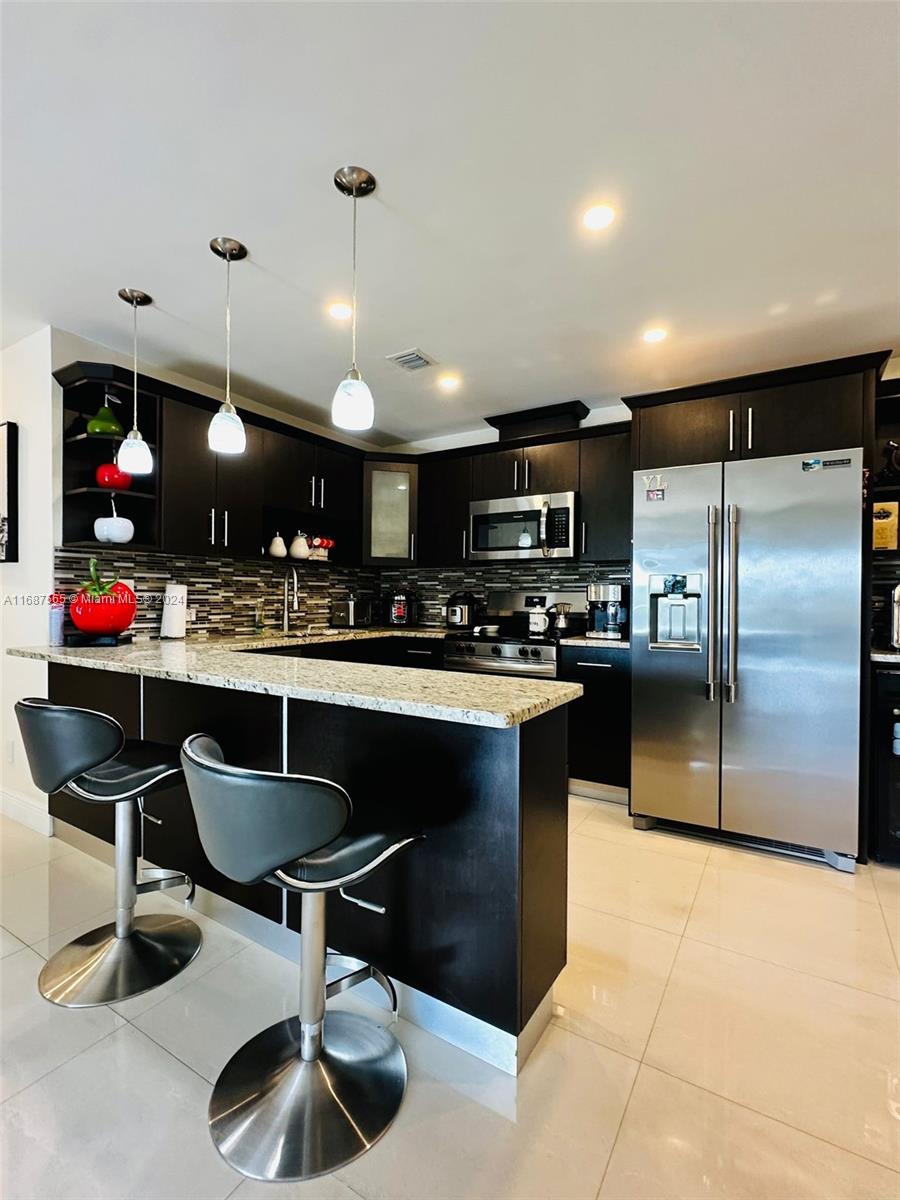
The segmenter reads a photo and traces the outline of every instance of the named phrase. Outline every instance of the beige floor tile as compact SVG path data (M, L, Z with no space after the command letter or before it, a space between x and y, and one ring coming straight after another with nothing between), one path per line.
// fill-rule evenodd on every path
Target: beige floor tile
M0 875L7 876L73 852L73 848L56 838L46 836L28 828L6 816L0 815Z
M678 945L678 936L572 904L568 916L568 963L554 987L554 1023L631 1057L640 1058L644 1051Z
M409 1059L410 1083L405 1102L392 1129L368 1154L338 1173L341 1180L370 1200L502 1200L594 1200L637 1069L636 1062L555 1027L548 1029L517 1080L498 1080L500 1089L512 1097L507 1115L499 1113L493 1080L502 1074L449 1047L441 1051L437 1066L428 1046L436 1040L401 1021L397 1030ZM483 1088L488 1102L479 1098Z
M107 909L114 896L114 874L111 868L82 853L65 855L7 876L0 879L0 923L21 940L30 944Z
M895 999L900 998L900 976L880 908L849 893L796 881L790 876L779 877L707 865L684 935Z
M23 948L26 944L4 928L0 926L0 959L4 958Z
M679 934L683 931L703 870L703 864L582 835L576 832L569 840L569 898L570 902Z
M895 1170L900 1169L900 1009L895 1001L686 939L680 946L645 1056L647 1063Z
M123 1020L104 1006L79 1010L65 1009L47 1002L38 992L37 981L45 962L28 947L3 960L0 982L0 1099L5 1099L29 1085L124 1024Z
M890 866L885 864L871 863L868 870L879 901L883 908L900 912L900 866Z
M247 1179L229 1196L227 1200L358 1200L358 1194L334 1175L330 1175L307 1181L277 1184Z
M710 848L709 842L677 833L658 830L635 830L626 807L606 802L596 802L588 818L577 828L580 834L633 847L642 850L649 850L700 863L706 863Z
M600 1200L834 1200L896 1200L900 1195L899 1174L644 1065L640 1070L600 1194Z
M786 882L848 894L870 903L878 903L869 866L859 865L853 873L843 872L822 863L782 855L719 844L711 847L708 862L709 867L723 867Z
M598 806L598 802L590 799L570 794L568 802L568 826L570 834L583 824Z

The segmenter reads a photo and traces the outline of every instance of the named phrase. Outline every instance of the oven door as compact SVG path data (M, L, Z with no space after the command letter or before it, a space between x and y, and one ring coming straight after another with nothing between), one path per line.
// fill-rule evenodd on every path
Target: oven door
M568 492L471 502L469 508L469 559L474 561L487 560L574 558L575 492Z

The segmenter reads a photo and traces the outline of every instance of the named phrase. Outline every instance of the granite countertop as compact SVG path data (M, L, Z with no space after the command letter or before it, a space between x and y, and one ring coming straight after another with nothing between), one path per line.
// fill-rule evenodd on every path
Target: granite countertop
M446 632L443 627L370 627L316 629L304 634L276 632L242 636L212 635L205 637L189 637L180 644L195 646L216 646L223 649L240 650L259 648L317 644L391 637L410 637L443 639ZM142 644L163 644L157 639Z
M630 650L630 641L622 640L591 638L585 636L563 637L559 643L562 648L569 647L574 647L598 649L613 649Z
M18 657L164 679L467 724L499 728L512 727L582 696L581 684L480 674L240 653L260 646L299 645L390 635L443 637L443 629L429 629L351 630L330 631L307 636L189 639L182 641L138 641L128 646L99 648L41 647L10 649L7 653Z

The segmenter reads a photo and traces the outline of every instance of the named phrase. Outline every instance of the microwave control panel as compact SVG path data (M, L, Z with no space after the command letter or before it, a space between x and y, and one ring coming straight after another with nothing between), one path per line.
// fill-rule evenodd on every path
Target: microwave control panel
M569 545L570 533L570 512L568 508L558 508L549 510L547 524L547 543L550 548L565 547Z

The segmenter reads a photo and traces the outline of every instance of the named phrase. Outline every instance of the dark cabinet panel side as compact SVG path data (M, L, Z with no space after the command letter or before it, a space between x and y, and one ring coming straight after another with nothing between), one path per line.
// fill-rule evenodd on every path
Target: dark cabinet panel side
M630 434L622 433L583 439L580 443L580 494L582 529L581 560L599 562L623 561L631 559L633 497Z
M133 675L51 663L48 668L48 696L54 703L94 709L105 713L120 722L127 738L140 737L140 679ZM86 802L63 791L50 796L49 809L51 815L109 843L114 843L115 805Z
M568 705L569 721L569 777L627 789L630 781L631 708L631 683L630 652L626 649L564 648L561 653L560 678L581 683L584 689L583 697Z
M638 469L654 471L667 467L729 460L739 457L740 437L741 397L736 394L693 400L687 400L640 409Z
M167 398L163 408L162 447L160 456L162 511L162 549L168 553L191 554L213 553L218 547L221 527L213 521L216 486L216 456L208 447L207 434L210 412Z
M218 740L229 764L269 770L281 770L282 701L278 697L149 678L144 680L144 737L178 746L190 733L206 732ZM163 867L186 871L196 884L279 923L283 908L281 890L265 882L249 886L232 882L213 868L202 849L187 788L182 784L147 797L146 810L164 822L160 825L145 823L145 857Z
M418 562L420 566L449 567L467 561L468 509L471 492L472 459L467 457L429 461L424 458L419 465L419 539Z

